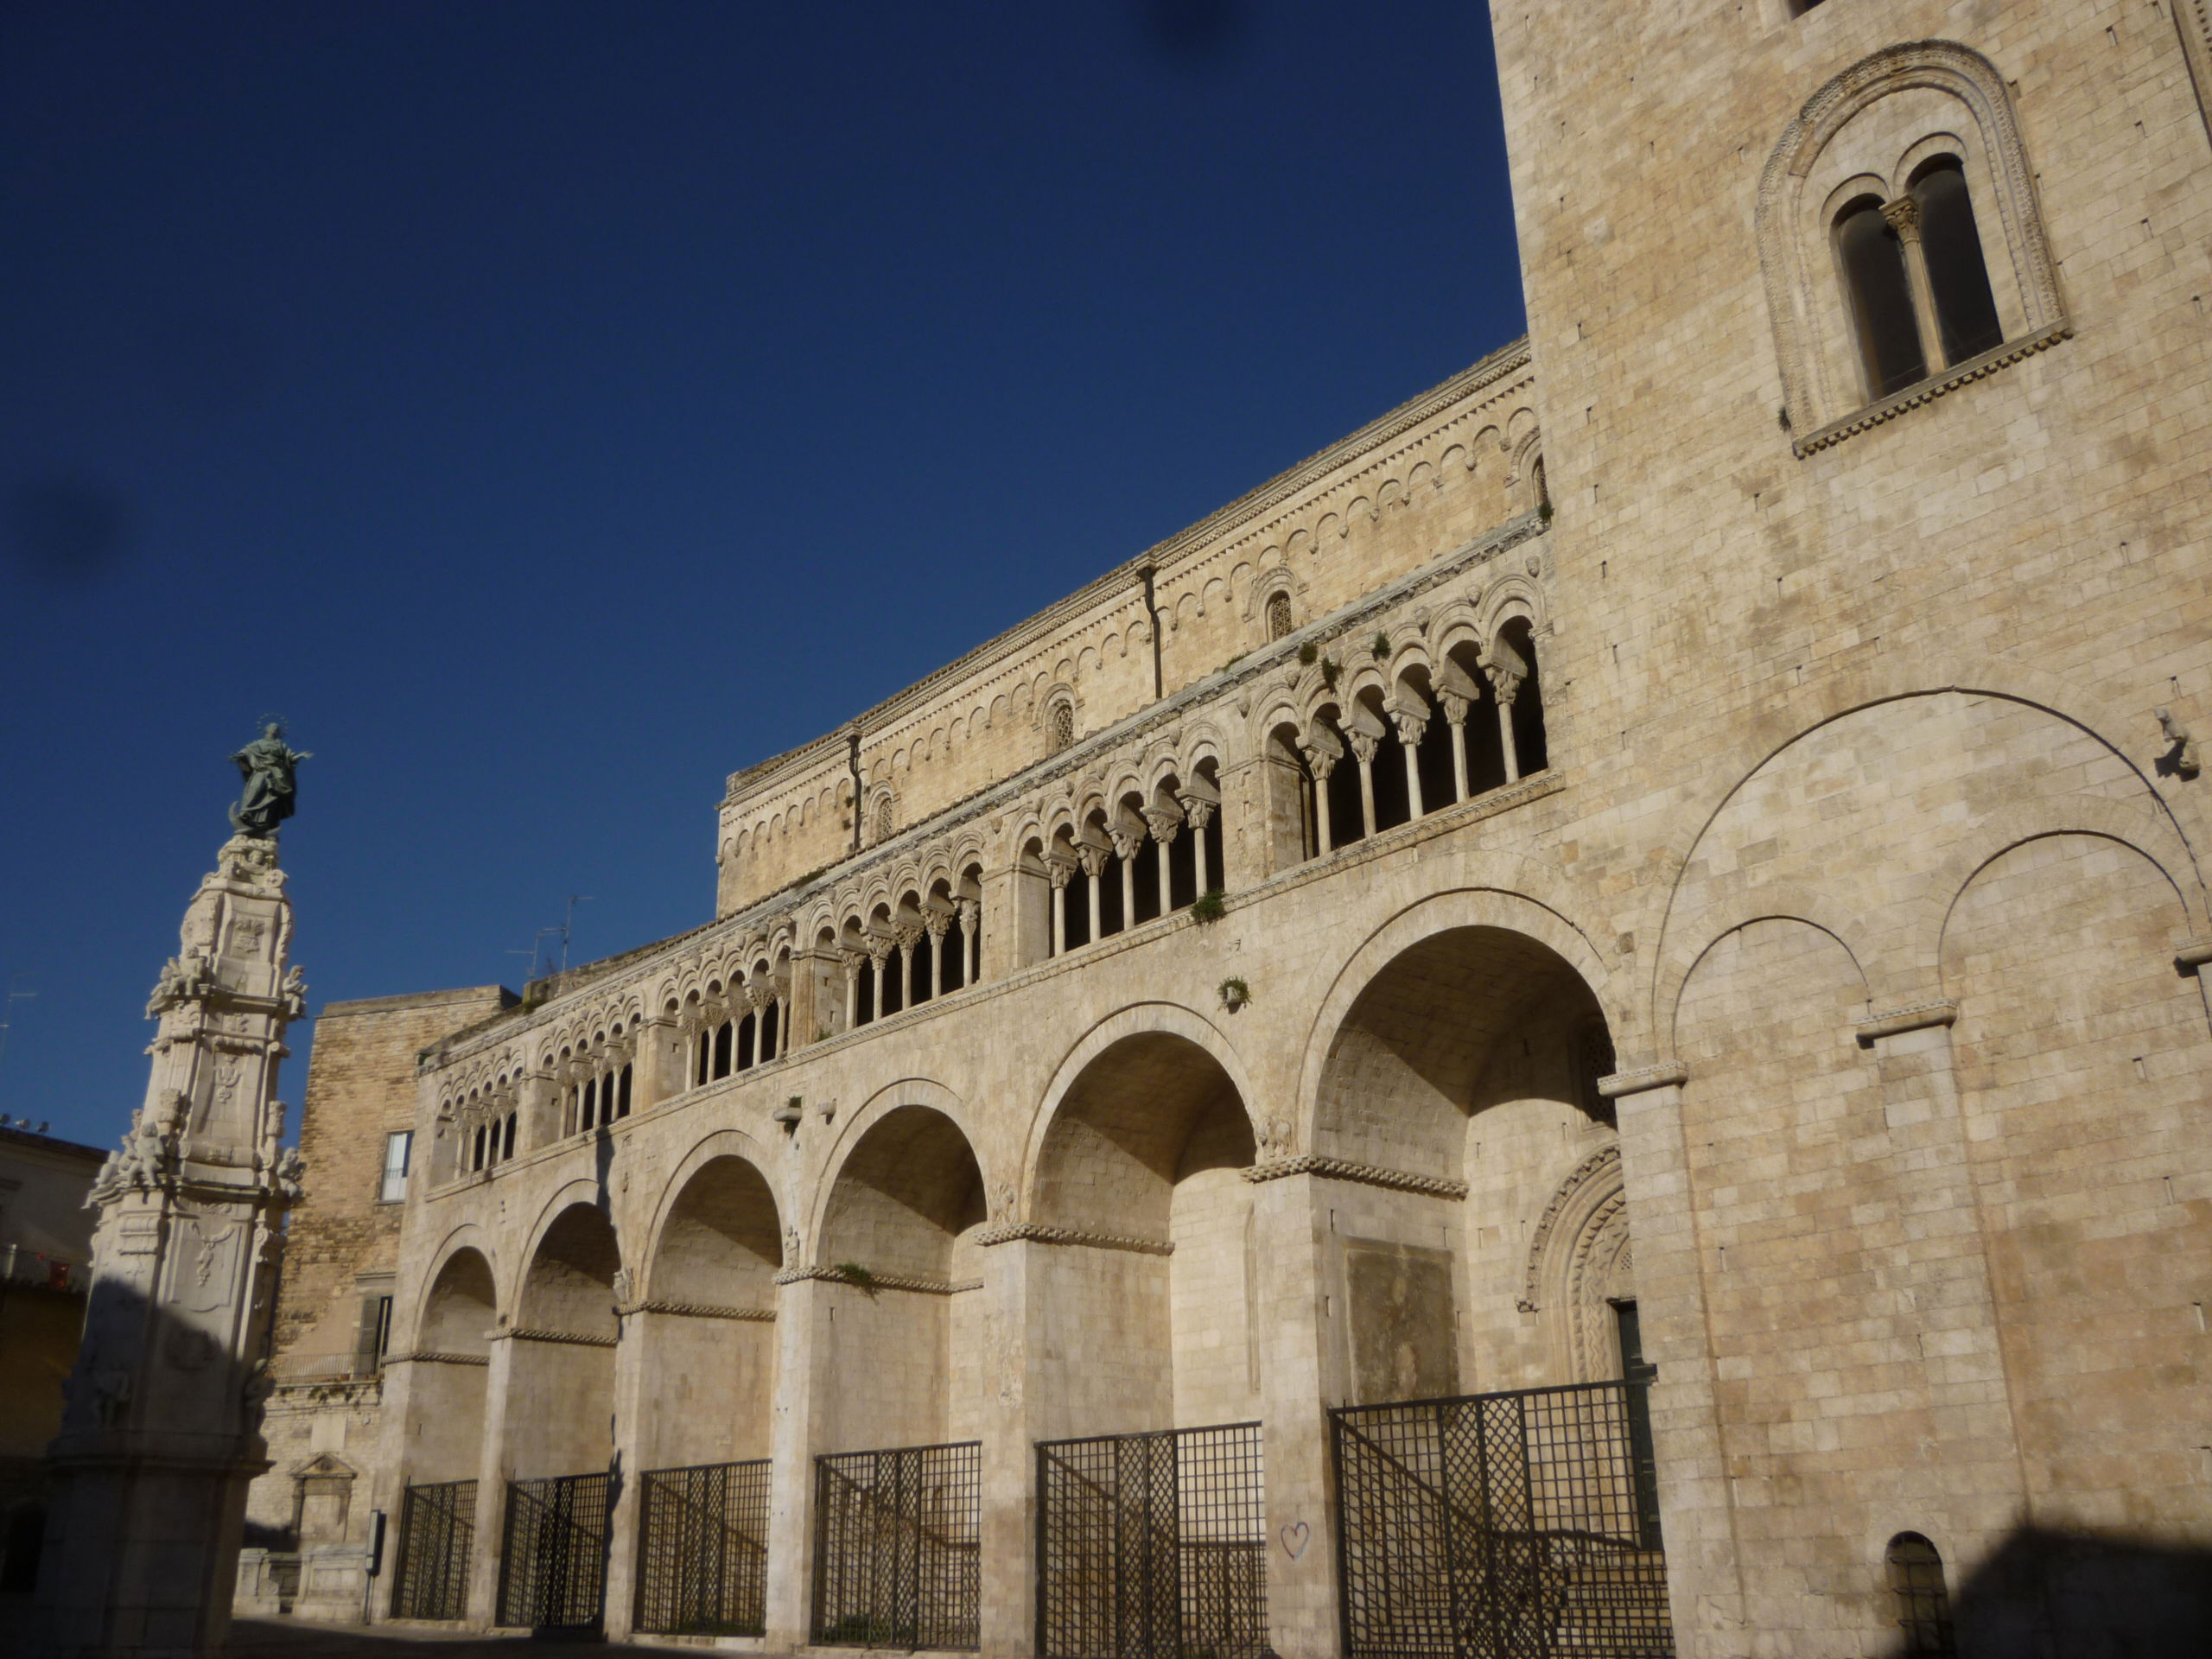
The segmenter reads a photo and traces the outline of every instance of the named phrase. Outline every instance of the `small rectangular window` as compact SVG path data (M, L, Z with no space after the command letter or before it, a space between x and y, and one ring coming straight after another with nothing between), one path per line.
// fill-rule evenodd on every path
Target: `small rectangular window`
M401 1131L387 1134L379 1194L379 1202L397 1202L404 1199L411 1151L412 1131Z
M353 1375L368 1376L379 1371L389 1351L392 1302L391 1294L365 1296L361 1303Z

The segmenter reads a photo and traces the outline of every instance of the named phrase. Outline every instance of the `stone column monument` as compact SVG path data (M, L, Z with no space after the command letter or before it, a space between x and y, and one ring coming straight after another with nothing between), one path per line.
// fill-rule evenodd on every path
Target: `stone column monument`
M284 1106L273 1097L287 1024L304 1014L305 987L288 958L293 918L277 861L276 825L291 812L296 753L275 724L235 758L246 781L229 840L186 911L180 953L163 968L147 1011L157 1021L148 1091L120 1150L110 1155L86 1202L99 1210L87 1317L60 1433L48 1451L53 1493L37 1596L35 1643L55 1659L196 1659L219 1652L227 1629L249 1480L267 1465L259 1429L265 1344L283 1244L283 1214L298 1197L302 1160L282 1146Z

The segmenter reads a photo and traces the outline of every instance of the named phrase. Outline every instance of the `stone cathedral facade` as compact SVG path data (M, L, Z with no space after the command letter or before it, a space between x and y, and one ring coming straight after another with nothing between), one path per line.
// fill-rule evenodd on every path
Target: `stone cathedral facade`
M715 915L690 934L530 987L352 1005L324 1015L307 1103L310 1168L280 1330L251 1595L485 1629L599 1625L618 1637L1052 1655L1927 1655L2198 1651L2212 1548L2212 1013L2206 1002L2212 798L2190 728L2212 733L2212 283L2207 19L2193 0L1675 0L1674 4L1494 7L1529 334L815 742L732 775L718 815Z

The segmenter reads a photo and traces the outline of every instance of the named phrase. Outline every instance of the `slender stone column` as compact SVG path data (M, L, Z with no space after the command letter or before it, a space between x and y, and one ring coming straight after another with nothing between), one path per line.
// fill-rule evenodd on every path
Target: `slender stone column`
M1501 640L1494 641L1483 665L1497 698L1497 715L1507 782L1516 781L1521 774L1511 717L1511 708L1528 674L1528 664L1509 645Z
M274 1283L283 1254L283 1212L299 1199L303 1163L282 1146L284 1106L273 1096L288 1024L303 1015L306 988L288 957L293 918L274 839L241 834L227 842L185 912L179 955L165 965L147 1009L158 1021L147 1093L122 1147L99 1171L86 1203L98 1210L89 1300L60 1433L48 1452L52 1493L32 1640L56 1659L204 1659L224 1647L241 1547L247 1483L270 1465L260 1430Z
M1327 784L1339 755L1316 749L1308 752L1309 766L1314 779L1314 796L1317 830L1317 854L1325 857L1334 849Z
M971 988L982 981L982 947L981 927L982 906L977 899L963 898L956 902L961 925L963 954L963 984Z
M1137 906L1134 861L1146 837L1143 821L1124 810L1112 828L1110 836L1119 864L1122 899L1122 929L1126 931L1136 925Z
M1394 724L1399 736L1406 776L1410 817L1418 819L1426 813L1419 772L1417 750L1427 728L1428 716L1412 713L1402 709L1394 713Z
M1221 793L1201 774L1193 776L1177 796L1192 836L1197 892L1203 896L1217 884L1226 887L1226 872L1210 872L1206 830L1221 806ZM1255 813L1255 821L1262 815Z
M1470 705L1467 699L1451 694L1446 694L1440 697L1440 704L1451 730L1451 742L1454 775L1454 804L1468 799L1470 786L1465 748L1465 725Z
M1050 954L1055 957L1064 955L1067 950L1065 920L1066 890L1078 867L1076 861L1056 853L1048 853L1046 858L1051 892L1051 934Z
M944 940L950 918L949 912L939 912L932 909L925 914L924 926L928 941L930 964L930 996L933 1000L944 995Z
M1093 945L1099 941L1102 916L1099 882L1106 860L1111 854L1111 844L1101 837L1095 841L1086 840L1077 843L1077 853L1086 877L1090 927L1089 940Z
M866 951L841 947L838 957L844 978L844 1028L849 1032L857 1026L857 989L859 972L868 959Z
M899 963L900 1011L917 1005L912 995L914 952L926 936L921 926L912 923L900 925L895 931Z
M1171 848L1185 820L1181 810L1165 802L1146 809L1145 817L1154 840L1158 844L1157 881L1160 914L1166 916L1173 910Z
M1932 374L1948 367L1922 236L1919 206L1913 198L1908 196L1893 199L1881 206L1880 213L1899 238L1914 309L1916 329L1926 369Z

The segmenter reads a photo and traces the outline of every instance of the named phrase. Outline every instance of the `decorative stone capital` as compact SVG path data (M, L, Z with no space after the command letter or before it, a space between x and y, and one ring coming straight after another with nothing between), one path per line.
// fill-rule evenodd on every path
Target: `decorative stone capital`
M1471 707L1468 698L1452 693L1442 693L1439 698L1439 703L1447 724L1455 728L1464 726Z
M1920 238L1921 217L1917 202L1910 196L1901 196L1883 204L1879 210L1883 218L1904 243L1916 244Z
M1057 847L1045 855L1046 872L1052 886L1056 891L1065 888L1081 866L1077 856L1060 851Z
M1146 807L1144 817L1153 838L1164 846L1171 845L1184 823L1184 814L1179 809L1163 804Z
M1530 666L1514 648L1501 639L1493 641L1483 662L1483 670L1500 705L1510 707L1529 675Z

